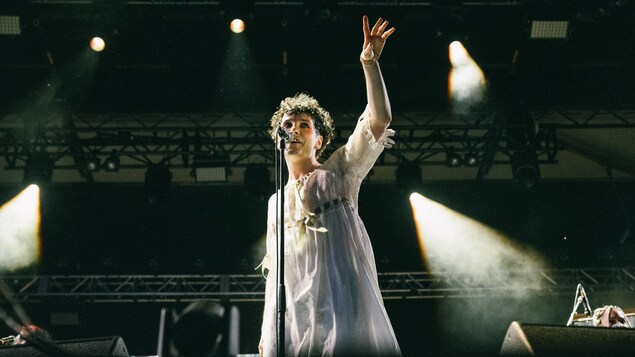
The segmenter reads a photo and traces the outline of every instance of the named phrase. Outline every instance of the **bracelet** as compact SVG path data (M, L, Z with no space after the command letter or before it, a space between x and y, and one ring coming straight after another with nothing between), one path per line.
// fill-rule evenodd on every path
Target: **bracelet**
M371 66L375 64L379 60L380 56L374 56L372 59L368 60L363 59L360 55L360 60L363 65L367 66Z

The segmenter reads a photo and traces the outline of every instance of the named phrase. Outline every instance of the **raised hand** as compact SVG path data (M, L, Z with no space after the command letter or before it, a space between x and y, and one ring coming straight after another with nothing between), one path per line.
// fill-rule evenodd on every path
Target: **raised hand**
M387 38L394 33L395 29L394 26L387 31L388 21L385 21L381 18L379 18L371 29L368 22L368 18L365 14L363 17L363 25L364 41L361 56L362 61L375 61L380 57Z

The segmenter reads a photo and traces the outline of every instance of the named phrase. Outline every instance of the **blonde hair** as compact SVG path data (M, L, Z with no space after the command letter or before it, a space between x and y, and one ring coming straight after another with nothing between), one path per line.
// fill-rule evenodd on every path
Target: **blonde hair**
M304 113L308 115L312 118L314 126L317 131L323 138L322 146L316 152L316 158L319 158L333 137L335 127L331 116L318 102L314 97L306 93L297 93L295 96L286 98L282 100L277 111L273 115L270 121L270 126L269 133L273 140L275 140L277 130L285 114L295 114Z

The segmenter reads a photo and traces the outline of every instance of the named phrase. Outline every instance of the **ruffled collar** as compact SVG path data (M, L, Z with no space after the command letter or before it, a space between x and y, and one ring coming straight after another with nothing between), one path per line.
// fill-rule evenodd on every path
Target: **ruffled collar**
M311 175L321 168L321 165L314 168L309 172L303 176L296 180L292 179L289 179L289 180L286 185L286 186L290 186L292 184L305 183Z

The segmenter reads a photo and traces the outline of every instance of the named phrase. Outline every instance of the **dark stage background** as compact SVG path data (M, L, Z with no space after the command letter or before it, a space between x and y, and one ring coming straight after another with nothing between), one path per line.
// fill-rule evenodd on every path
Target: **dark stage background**
M6 202L21 191L21 173L31 149L48 142L64 144L42 148L58 159L51 188L42 192L42 259L38 267L17 273L38 274L253 274L263 255L266 203L248 198L242 185L207 185L174 179L168 201L151 205L144 194L142 178L126 170L182 158L180 140L176 151L140 162L130 145L146 148L145 156L165 151L163 146L146 146L162 135L149 132L165 119L179 131L196 127L186 117L216 120L219 113L235 113L231 118L268 113L254 122L240 120L232 125L262 125L283 97L307 90L334 114L363 109L365 89L359 59L362 14L389 19L397 28L380 60L397 125L426 126L429 115L454 111L448 98L448 43L459 38L483 71L489 84L486 103L478 110L495 111L498 115L483 118L484 130L505 123L501 137L515 136L519 123L529 134L541 126L542 113L559 112L567 124L557 131L560 170L529 189L508 180L487 179L478 181L430 182L424 168L447 167L438 159L452 142L427 149L425 138L437 142L436 135L410 134L421 146L404 141L394 149L406 153L393 166L412 158L425 171L419 193L508 235L512 240L537 249L554 268L632 267L635 247L632 225L635 219L635 165L629 130L633 128L635 9L631 1L375 1L256 2L245 33L235 37L226 30L231 13L225 5L239 1L112 1L0 1L0 15L15 15L21 18L21 35L0 37L0 154L4 158L0 172L0 202ZM510 321L562 324L568 319L575 291L565 295L509 296L493 292L482 297L386 300L386 306L405 356L432 354L497 354ZM161 307L184 308L188 302L96 302L71 297L63 301L22 301L33 322L51 331L57 339L121 335L132 355L154 354ZM424 271L407 194L395 185L364 183L358 208L369 232L380 272ZM240 302L242 353L257 352L262 302ZM122 155L121 177L90 174L83 166L93 154L105 161L113 149ZM567 38L554 40L530 39L532 20L567 20ZM589 291L591 305L635 306L635 291L616 293ZM472 122L459 125L474 145L482 143L481 159L507 164L509 156L485 157L499 141L480 141L480 133L468 135ZM108 40L107 50L99 54L88 52L87 43L99 26ZM606 170L622 173L625 181L547 181L551 178L570 179L600 177ZM205 146L185 145L189 154L216 149L216 140ZM76 321L54 323L51 313L77 315ZM120 133L108 128L121 125L138 129L119 138ZM596 126L596 115L618 119L616 127L608 119ZM265 155L255 160L273 166ZM456 147L466 149L462 135ZM11 333L0 325L0 337ZM129 184L101 182L114 179ZM237 164L237 152L229 152Z
M169 201L162 204L148 204L141 185L101 184L55 184L42 196L42 261L37 270L42 274L186 274L253 273L263 252L259 249L265 226L266 203L251 200L240 186L172 186ZM531 246L544 254L555 268L627 266L632 263L634 240L631 236L620 245L620 240L632 219L635 186L634 182L542 182L529 190L510 181L467 181L463 182L426 182L417 192L509 235L511 239ZM514 320L537 323L565 324L575 291L569 295L551 296L484 296L480 297L410 300L402 299L386 300L386 305L405 355L417 355L427 352L461 354L466 351L489 354L497 353L509 323ZM132 354L150 354L155 352L160 307L173 307L180 312L188 303L135 302L107 303L75 302L71 301L45 304L25 302L25 308L35 322L50 330L59 339L121 335ZM373 242L379 271L423 271L411 210L405 194L397 186L364 184L360 196L360 211ZM241 352L255 353L259 336L262 302L243 302L237 304L241 312ZM632 293L612 295L601 291L589 293L593 305L612 304L632 304ZM67 326L51 324L51 312L70 312L79 314L78 323ZM17 186L3 186L1 198L6 201L20 190Z
M60 184L43 193L42 212L43 259L40 273L135 273L253 273L263 254L266 214L266 200L259 202L249 198L243 186L172 186L168 201L161 204L148 204L141 185L103 184ZM632 247L634 239L628 239L621 245L620 240L632 221L635 186L634 182L543 182L529 189L508 181L466 181L441 183L425 182L418 192L431 199L506 234L513 240L532 246L559 267L583 267L617 265L631 262L624 255ZM359 210L372 239L380 271L420 271L423 267L418 252L418 244L407 194L394 185L363 184L360 195ZM17 190L4 188L5 201Z

